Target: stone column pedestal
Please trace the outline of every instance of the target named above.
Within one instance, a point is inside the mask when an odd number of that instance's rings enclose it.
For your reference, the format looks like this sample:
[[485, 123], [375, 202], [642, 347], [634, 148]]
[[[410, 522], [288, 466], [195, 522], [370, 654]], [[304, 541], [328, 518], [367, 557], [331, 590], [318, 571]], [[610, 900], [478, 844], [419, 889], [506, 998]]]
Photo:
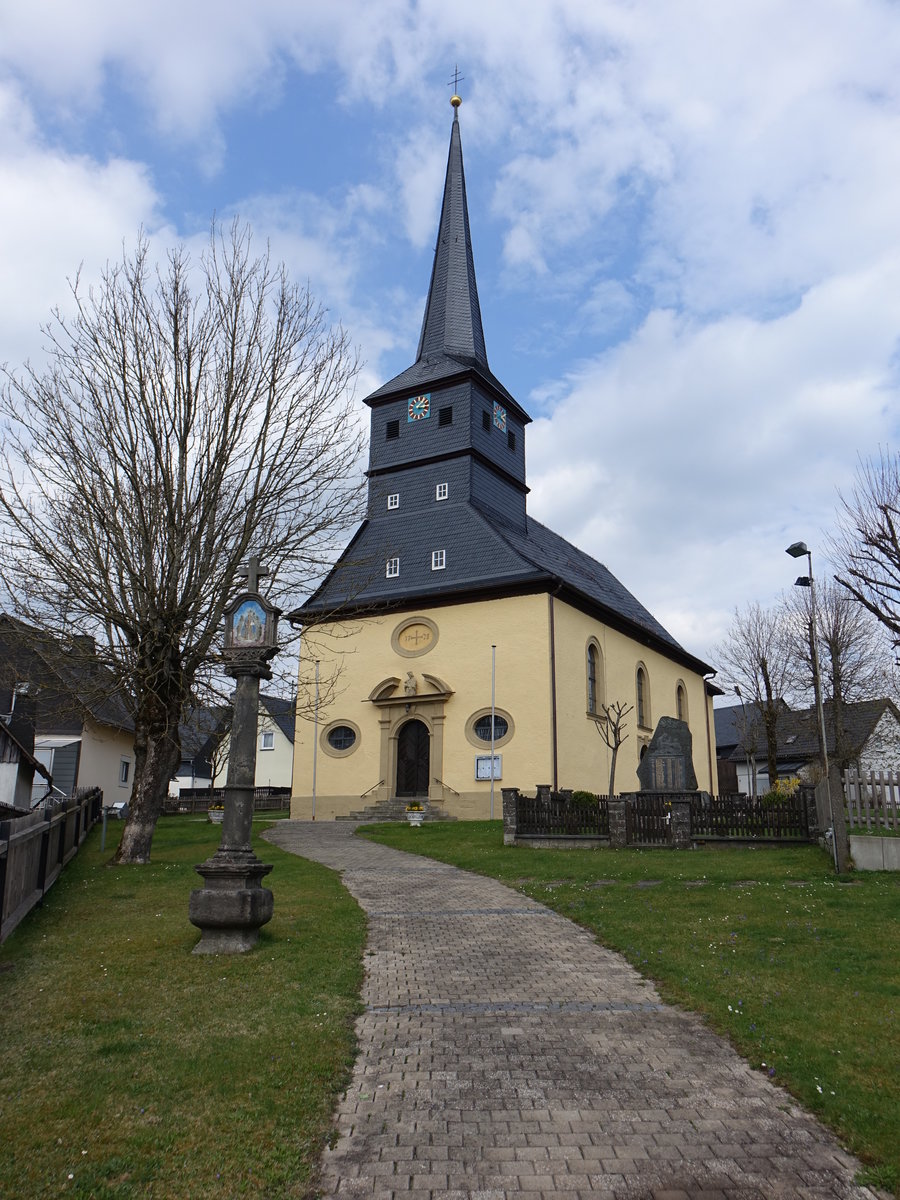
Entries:
[[189, 904], [189, 920], [203, 932], [193, 954], [240, 953], [251, 949], [258, 941], [259, 928], [272, 918], [274, 907], [273, 892], [261, 886], [261, 879], [272, 870], [272, 865], [263, 863], [253, 852], [219, 850], [209, 859], [195, 868], [204, 880], [204, 888], [192, 891]]

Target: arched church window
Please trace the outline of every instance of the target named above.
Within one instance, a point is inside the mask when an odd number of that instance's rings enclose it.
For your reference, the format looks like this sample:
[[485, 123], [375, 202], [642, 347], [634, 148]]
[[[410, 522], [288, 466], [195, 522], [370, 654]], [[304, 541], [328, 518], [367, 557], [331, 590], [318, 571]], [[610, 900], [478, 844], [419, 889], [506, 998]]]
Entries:
[[651, 719], [649, 686], [646, 671], [643, 664], [639, 664], [636, 673], [636, 699], [637, 721], [638, 726], [645, 728], [650, 728]]

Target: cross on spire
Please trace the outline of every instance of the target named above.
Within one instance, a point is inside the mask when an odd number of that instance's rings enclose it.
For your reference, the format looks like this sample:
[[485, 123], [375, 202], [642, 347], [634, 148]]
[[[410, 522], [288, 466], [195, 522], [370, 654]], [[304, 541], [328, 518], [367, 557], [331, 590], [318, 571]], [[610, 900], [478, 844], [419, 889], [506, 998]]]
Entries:
[[458, 84], [460, 80], [466, 78], [459, 75], [458, 64], [456, 64], [454, 71], [454, 78], [447, 86], [453, 86], [454, 95], [458, 95]]
[[247, 567], [242, 566], [238, 569], [237, 574], [238, 578], [243, 578], [247, 580], [247, 590], [252, 593], [258, 593], [258, 584], [259, 578], [269, 575], [268, 570], [260, 566], [258, 555], [253, 555], [249, 558]]

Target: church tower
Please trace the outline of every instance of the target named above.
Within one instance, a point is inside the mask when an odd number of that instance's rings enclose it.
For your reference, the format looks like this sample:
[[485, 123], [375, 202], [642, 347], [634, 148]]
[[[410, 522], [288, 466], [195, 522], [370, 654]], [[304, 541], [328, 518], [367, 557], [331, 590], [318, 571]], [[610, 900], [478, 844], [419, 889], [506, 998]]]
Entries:
[[[703, 664], [683, 649], [606, 568], [527, 515], [525, 436], [530, 417], [489, 367], [473, 257], [456, 95], [437, 241], [415, 362], [364, 399], [371, 411], [367, 517], [319, 589], [291, 618], [307, 631], [303, 654], [317, 659], [332, 681], [316, 714], [318, 735], [300, 718], [295, 742], [294, 815], [342, 815], [414, 795], [445, 816], [487, 816], [484, 755], [493, 741], [503, 778], [523, 788], [541, 782], [600, 791], [608, 752], [595, 727], [607, 699], [640, 700], [631, 771], [651, 733], [651, 678], [655, 717], [695, 712], [703, 721], [707, 787], [715, 777]], [[489, 687], [492, 646], [498, 659], [498, 698], [492, 724]]]

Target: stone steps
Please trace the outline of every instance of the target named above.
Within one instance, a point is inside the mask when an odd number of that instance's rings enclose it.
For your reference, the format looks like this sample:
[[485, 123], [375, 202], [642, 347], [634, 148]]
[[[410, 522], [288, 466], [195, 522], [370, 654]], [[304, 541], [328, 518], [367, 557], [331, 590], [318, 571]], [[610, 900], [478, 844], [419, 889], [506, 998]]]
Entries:
[[[390, 797], [360, 810], [351, 812], [345, 817], [336, 819], [356, 820], [370, 823], [388, 821], [406, 821], [406, 798]], [[430, 822], [454, 820], [458, 819], [445, 812], [441, 803], [424, 799], [420, 801], [425, 810], [424, 822]]]

